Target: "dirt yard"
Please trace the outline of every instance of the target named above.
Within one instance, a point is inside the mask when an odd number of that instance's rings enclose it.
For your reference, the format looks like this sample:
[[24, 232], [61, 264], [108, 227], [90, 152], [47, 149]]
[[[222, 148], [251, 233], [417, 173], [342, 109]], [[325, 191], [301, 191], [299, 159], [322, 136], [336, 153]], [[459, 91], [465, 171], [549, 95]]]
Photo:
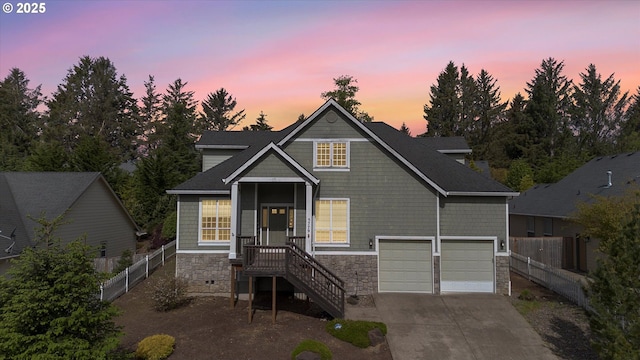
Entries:
[[153, 310], [149, 290], [150, 281], [155, 277], [174, 273], [175, 265], [173, 261], [154, 273], [151, 277], [114, 302], [116, 306], [122, 310], [122, 314], [116, 319], [116, 323], [122, 326], [125, 334], [121, 341], [121, 347], [133, 353], [138, 342], [148, 336], [162, 333], [172, 335], [177, 339], [174, 353], [170, 356], [169, 360], [190, 359], [250, 360], [255, 359], [290, 359], [292, 350], [304, 339], [313, 339], [323, 342], [331, 349], [334, 359], [375, 360], [392, 360], [387, 343], [365, 349], [361, 349], [333, 337], [324, 330], [326, 319], [322, 318], [320, 310], [303, 302], [285, 298], [279, 299], [276, 323], [272, 324], [272, 315], [269, 301], [256, 303], [259, 309], [255, 311], [252, 323], [248, 324], [248, 301], [239, 301], [232, 310], [228, 298], [212, 297], [203, 297], [197, 298], [185, 307], [164, 313]]
[[[512, 272], [511, 276], [512, 286], [512, 303], [528, 321], [539, 334], [556, 356], [566, 360], [595, 360], [600, 359], [590, 345], [590, 330], [587, 316], [584, 310], [551, 291]], [[526, 289], [534, 296], [534, 300], [524, 301], [517, 297]]]

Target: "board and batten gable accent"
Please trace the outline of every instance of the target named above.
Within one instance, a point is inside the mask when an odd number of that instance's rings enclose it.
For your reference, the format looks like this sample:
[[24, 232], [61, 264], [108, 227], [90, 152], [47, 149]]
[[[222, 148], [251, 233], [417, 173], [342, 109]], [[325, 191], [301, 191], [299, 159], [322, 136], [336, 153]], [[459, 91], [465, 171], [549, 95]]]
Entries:
[[440, 206], [441, 236], [496, 236], [498, 241], [507, 241], [507, 236], [506, 231], [508, 218], [505, 212], [505, 204], [507, 200], [505, 197], [463, 197], [451, 196], [449, 197], [440, 199]]
[[99, 178], [91, 184], [69, 209], [64, 218], [68, 223], [61, 225], [55, 234], [64, 240], [74, 240], [86, 235], [86, 244], [95, 248], [99, 247], [101, 243], [106, 243], [106, 257], [112, 257], [121, 256], [123, 251], [128, 250], [135, 252], [136, 246], [136, 226], [126, 212], [104, 180]]
[[242, 149], [202, 149], [202, 172], [206, 171], [211, 168], [221, 163], [230, 158], [234, 155], [242, 151]]
[[345, 118], [344, 115], [337, 112], [331, 109], [327, 109], [313, 121], [309, 124], [293, 138], [306, 139], [330, 139], [353, 138], [360, 138], [364, 136], [361, 130], [356, 128], [351, 121]]
[[254, 178], [272, 178], [276, 177], [287, 178], [297, 178], [301, 175], [294, 169], [273, 153], [271, 153], [256, 163], [249, 169], [242, 174], [241, 177]]

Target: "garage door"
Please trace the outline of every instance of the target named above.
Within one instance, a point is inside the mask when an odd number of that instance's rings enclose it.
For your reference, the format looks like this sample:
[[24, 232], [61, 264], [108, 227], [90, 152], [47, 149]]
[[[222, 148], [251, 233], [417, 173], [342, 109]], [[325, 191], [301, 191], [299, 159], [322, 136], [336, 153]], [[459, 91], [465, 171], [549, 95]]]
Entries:
[[494, 250], [493, 241], [462, 241], [442, 241], [441, 246], [441, 292], [494, 292]]
[[383, 240], [381, 240], [379, 244], [379, 292], [399, 292], [432, 293], [432, 262], [431, 241]]

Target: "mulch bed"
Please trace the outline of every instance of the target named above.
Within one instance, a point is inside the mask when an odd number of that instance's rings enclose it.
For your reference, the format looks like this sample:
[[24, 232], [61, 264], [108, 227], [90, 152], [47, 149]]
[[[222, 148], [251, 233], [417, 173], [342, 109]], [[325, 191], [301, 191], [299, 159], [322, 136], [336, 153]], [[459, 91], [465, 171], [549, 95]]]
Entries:
[[272, 313], [269, 304], [257, 302], [258, 308], [254, 313], [252, 323], [248, 323], [248, 301], [238, 301], [234, 308], [230, 307], [229, 297], [198, 297], [185, 307], [166, 312], [155, 312], [150, 296], [150, 284], [154, 277], [174, 273], [174, 262], [169, 262], [165, 267], [155, 272], [151, 277], [134, 288], [130, 292], [115, 300], [114, 304], [123, 311], [116, 321], [118, 325], [123, 326], [124, 336], [121, 340], [121, 347], [127, 351], [134, 352], [138, 342], [148, 336], [156, 334], [169, 334], [176, 338], [175, 352], [168, 359], [217, 359], [242, 360], [261, 359], [290, 359], [292, 350], [304, 339], [313, 339], [323, 342], [331, 349], [334, 359], [375, 360], [392, 360], [386, 341], [375, 347], [361, 349], [333, 337], [324, 330], [326, 322], [323, 312], [305, 302], [284, 297], [278, 299], [278, 310], [275, 324], [272, 323]]

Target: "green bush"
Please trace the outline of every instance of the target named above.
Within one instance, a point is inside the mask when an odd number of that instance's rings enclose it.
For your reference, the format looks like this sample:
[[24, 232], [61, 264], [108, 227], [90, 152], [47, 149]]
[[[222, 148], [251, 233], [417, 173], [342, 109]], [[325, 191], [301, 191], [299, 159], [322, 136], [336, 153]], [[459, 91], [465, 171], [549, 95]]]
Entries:
[[520, 300], [531, 301], [535, 299], [535, 297], [528, 289], [524, 289], [520, 294], [518, 297]]
[[174, 352], [175, 338], [169, 335], [163, 334], [159, 334], [144, 338], [138, 345], [134, 357], [146, 360], [159, 360], [166, 359]]
[[[363, 348], [370, 346], [370, 341], [368, 336], [368, 332], [378, 327], [385, 336], [387, 332], [386, 324], [380, 322], [360, 321], [341, 319], [335, 319], [328, 322], [326, 326], [326, 331], [333, 336], [339, 339], [350, 343], [358, 347]], [[336, 328], [336, 324], [340, 324], [340, 328]]]
[[187, 296], [187, 284], [184, 279], [171, 276], [162, 276], [153, 280], [152, 287], [152, 299], [154, 303], [154, 308], [158, 311], [168, 311], [183, 306], [190, 302], [191, 298]]
[[117, 264], [112, 273], [116, 275], [125, 270], [125, 269], [133, 264], [132, 252], [128, 249], [127, 249], [122, 252], [120, 259], [119, 259]]
[[164, 220], [161, 234], [163, 239], [175, 239], [177, 231], [177, 211], [173, 211], [168, 213]]
[[314, 340], [310, 339], [306, 339], [299, 343], [297, 347], [293, 351], [291, 355], [291, 359], [295, 360], [296, 356], [305, 351], [308, 351], [316, 353], [320, 355], [322, 360], [332, 360], [332, 354], [330, 350], [324, 343]]

